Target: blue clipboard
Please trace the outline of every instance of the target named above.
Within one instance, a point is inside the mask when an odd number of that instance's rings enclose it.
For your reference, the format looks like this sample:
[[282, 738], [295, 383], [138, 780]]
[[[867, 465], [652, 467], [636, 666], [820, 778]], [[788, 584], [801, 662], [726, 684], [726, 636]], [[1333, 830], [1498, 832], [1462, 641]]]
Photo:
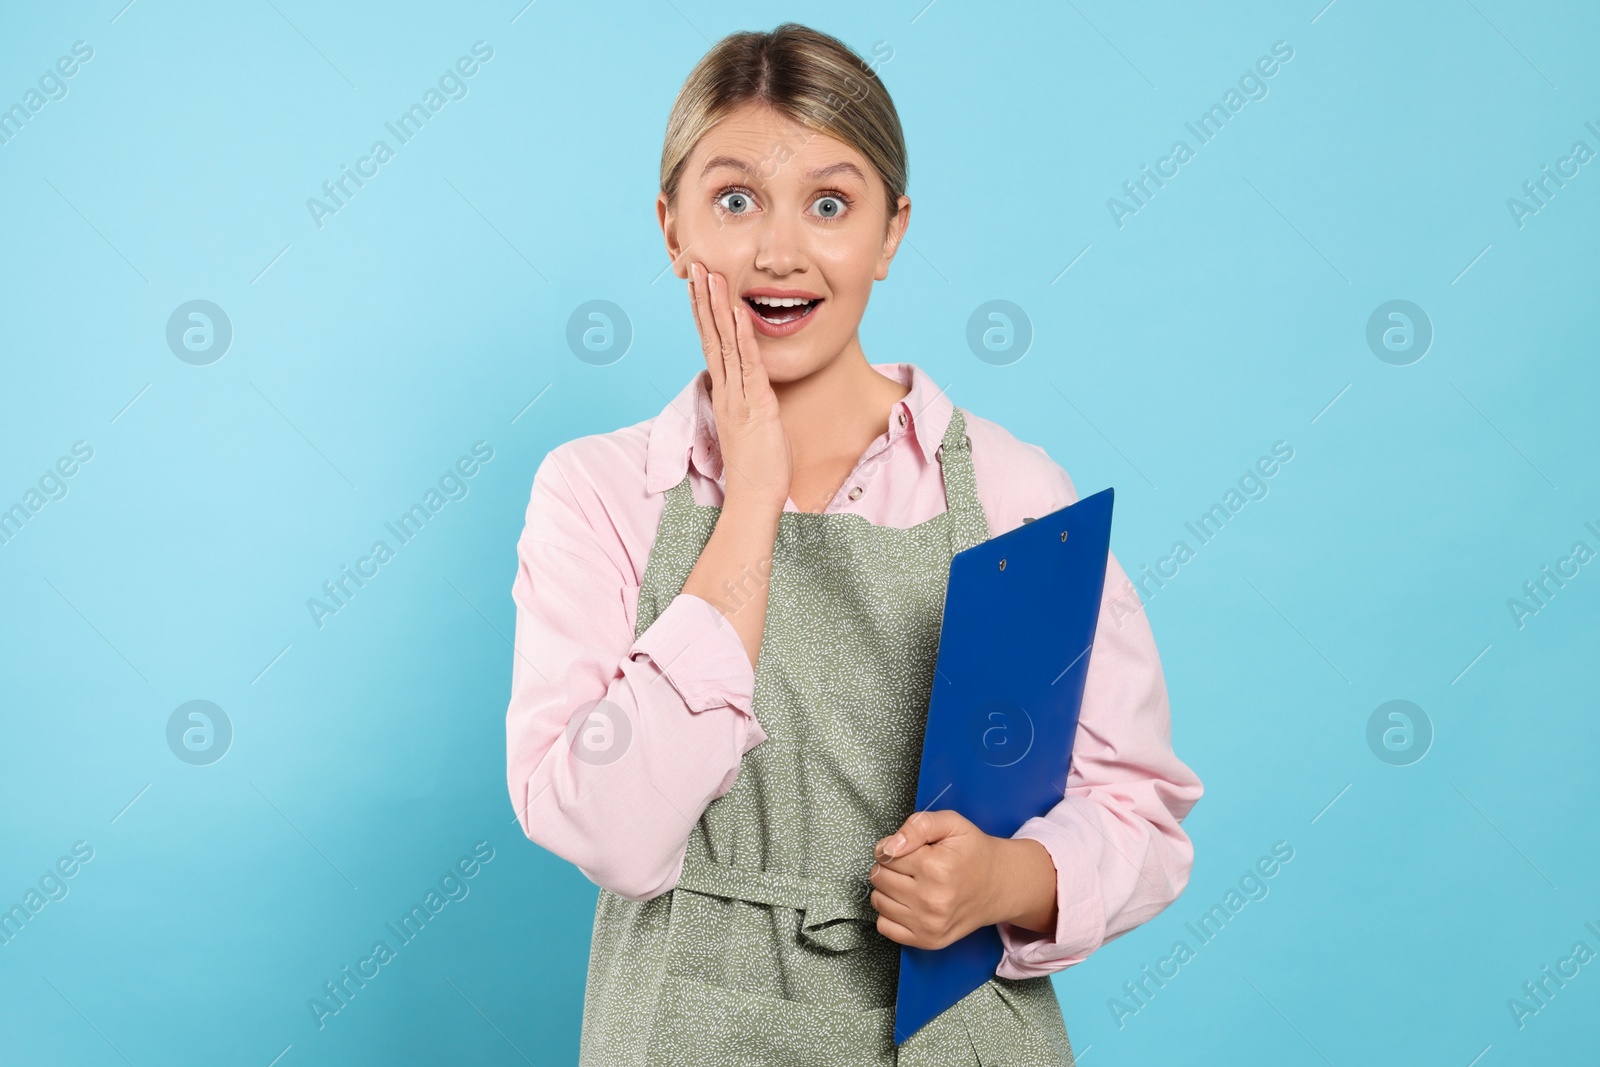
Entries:
[[[1029, 818], [1045, 814], [1063, 798], [1104, 583], [1114, 494], [1110, 488], [956, 554], [952, 558], [920, 769], [916, 810], [954, 809], [991, 836], [1011, 837]], [[992, 978], [1004, 952], [997, 929], [989, 925], [938, 951], [902, 946], [893, 1038], [897, 1045]]]

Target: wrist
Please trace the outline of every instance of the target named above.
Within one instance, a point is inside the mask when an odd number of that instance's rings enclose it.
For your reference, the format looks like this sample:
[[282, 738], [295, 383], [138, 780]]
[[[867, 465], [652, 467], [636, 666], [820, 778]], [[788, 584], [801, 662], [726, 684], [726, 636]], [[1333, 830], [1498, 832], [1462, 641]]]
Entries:
[[736, 488], [730, 484], [725, 489], [722, 507], [725, 514], [730, 511], [738, 515], [752, 518], [769, 519], [775, 524], [787, 501], [787, 493], [779, 497], [774, 492], [743, 488]]
[[1053, 859], [1043, 843], [1027, 838], [995, 838], [999, 857], [994, 869], [998, 884], [993, 922], [1004, 922], [1046, 936], [1053, 936], [1058, 916], [1057, 889], [1057, 873]]

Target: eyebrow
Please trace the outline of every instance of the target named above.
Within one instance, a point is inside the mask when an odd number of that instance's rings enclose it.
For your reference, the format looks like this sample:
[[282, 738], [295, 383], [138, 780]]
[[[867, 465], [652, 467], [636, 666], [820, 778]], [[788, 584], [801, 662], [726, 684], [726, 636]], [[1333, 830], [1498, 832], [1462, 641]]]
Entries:
[[[860, 169], [851, 162], [842, 161], [824, 167], [814, 168], [803, 176], [809, 180], [817, 180], [839, 174], [848, 174], [865, 184], [867, 179]], [[756, 174], [755, 169], [745, 162], [731, 156], [716, 156], [708, 160], [702, 169], [701, 177], [720, 167], [725, 167], [737, 170], [747, 175]]]

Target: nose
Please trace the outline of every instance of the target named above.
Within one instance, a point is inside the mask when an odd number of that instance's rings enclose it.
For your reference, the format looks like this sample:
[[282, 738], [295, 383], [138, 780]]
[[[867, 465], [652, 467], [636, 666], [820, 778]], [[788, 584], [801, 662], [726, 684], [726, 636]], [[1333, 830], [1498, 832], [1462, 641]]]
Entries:
[[801, 220], [789, 217], [780, 212], [772, 212], [762, 221], [759, 229], [754, 266], [759, 270], [780, 277], [804, 270], [807, 264], [804, 246], [805, 237]]

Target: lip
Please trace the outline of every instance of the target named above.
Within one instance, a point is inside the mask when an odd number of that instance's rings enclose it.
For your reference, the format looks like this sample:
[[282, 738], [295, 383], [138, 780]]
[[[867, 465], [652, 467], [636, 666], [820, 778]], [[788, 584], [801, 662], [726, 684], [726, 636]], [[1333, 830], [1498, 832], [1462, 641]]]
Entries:
[[759, 287], [745, 291], [740, 297], [748, 303], [748, 298], [759, 296], [777, 298], [792, 298], [813, 301], [811, 308], [802, 316], [794, 320], [780, 324], [769, 323], [752, 308], [751, 321], [754, 329], [763, 336], [777, 338], [789, 336], [801, 330], [816, 314], [825, 298], [813, 292], [798, 289], [774, 287]]
[[795, 298], [814, 301], [823, 299], [819, 294], [801, 289], [771, 287], [758, 287], [744, 291], [741, 295], [741, 299], [747, 299], [752, 297], [761, 296], [781, 299], [786, 298]]

